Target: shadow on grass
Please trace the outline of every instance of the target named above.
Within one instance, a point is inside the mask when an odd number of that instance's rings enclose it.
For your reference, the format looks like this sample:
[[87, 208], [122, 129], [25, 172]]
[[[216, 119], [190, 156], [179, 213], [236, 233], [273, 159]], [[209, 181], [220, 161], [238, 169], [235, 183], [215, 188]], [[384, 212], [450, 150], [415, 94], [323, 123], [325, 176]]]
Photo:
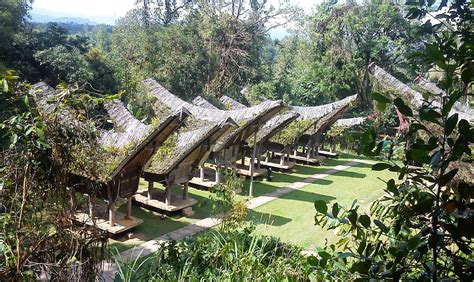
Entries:
[[277, 226], [281, 226], [286, 224], [292, 221], [292, 219], [285, 217], [273, 214], [260, 212], [253, 210], [249, 210], [249, 212], [247, 216], [247, 220], [249, 220], [255, 223], [259, 224], [263, 224]]
[[344, 171], [339, 171], [336, 173], [332, 175], [335, 176], [340, 177], [357, 178], [365, 178], [367, 175], [363, 173], [360, 173], [351, 171], [343, 170]]

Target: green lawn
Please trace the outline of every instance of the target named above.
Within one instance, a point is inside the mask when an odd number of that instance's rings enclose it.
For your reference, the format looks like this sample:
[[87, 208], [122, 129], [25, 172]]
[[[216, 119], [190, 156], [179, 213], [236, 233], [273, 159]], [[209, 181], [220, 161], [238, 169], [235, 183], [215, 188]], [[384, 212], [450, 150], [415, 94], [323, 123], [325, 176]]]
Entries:
[[383, 195], [383, 189], [386, 185], [379, 178], [387, 180], [396, 175], [387, 171], [379, 172], [371, 171], [370, 165], [363, 164], [359, 164], [347, 170], [339, 172], [324, 179], [320, 180], [297, 191], [292, 192], [262, 206], [250, 212], [250, 218], [257, 226], [256, 232], [267, 235], [276, 236], [287, 242], [299, 245], [305, 248], [310, 248], [324, 243], [327, 238], [330, 241], [335, 239], [332, 231], [323, 230], [319, 227], [314, 225], [314, 217], [315, 213], [314, 204], [315, 200], [322, 200], [330, 202], [336, 201], [343, 206], [350, 206], [355, 198], [358, 203], [366, 209], [374, 200]]
[[[315, 199], [321, 199], [326, 192], [318, 191], [321, 195], [314, 193], [315, 188], [319, 190], [321, 186], [342, 189], [356, 179], [363, 185], [375, 186], [375, 177], [365, 177], [365, 174], [375, 175], [366, 167], [352, 169], [347, 172], [342, 172], [337, 175], [318, 181], [318, 184], [308, 186], [301, 190], [290, 193], [281, 200], [276, 200], [250, 212], [250, 220], [259, 223], [259, 229], [272, 235], [279, 236], [286, 240], [281, 234], [287, 234], [282, 230], [293, 229], [299, 225], [299, 233], [307, 227], [311, 228], [313, 224], [313, 203]], [[144, 223], [124, 235], [112, 239], [109, 245], [112, 250], [116, 248], [120, 251], [133, 247], [209, 216], [212, 212], [211, 203], [209, 199], [210, 192], [189, 188], [190, 197], [196, 198], [200, 202], [193, 207], [195, 215], [189, 218], [178, 216], [162, 218], [160, 214], [133, 205], [133, 215], [143, 219]], [[274, 172], [273, 181], [257, 180], [254, 184], [254, 196], [258, 197], [296, 181], [300, 181], [314, 174], [323, 172], [330, 168], [347, 162], [356, 156], [344, 154], [338, 159], [326, 159], [323, 165], [318, 167], [297, 165], [293, 172], [287, 173]], [[328, 200], [338, 197], [351, 199], [361, 193], [365, 193], [366, 189], [349, 193], [341, 193], [341, 195], [328, 195]], [[238, 199], [248, 199], [248, 179], [244, 184], [244, 188]], [[272, 213], [271, 221], [275, 226], [266, 228], [260, 223], [267, 220]], [[146, 183], [142, 181], [140, 189], [146, 189]], [[381, 194], [380, 189], [374, 198]], [[131, 239], [128, 239], [128, 234], [131, 234]]]

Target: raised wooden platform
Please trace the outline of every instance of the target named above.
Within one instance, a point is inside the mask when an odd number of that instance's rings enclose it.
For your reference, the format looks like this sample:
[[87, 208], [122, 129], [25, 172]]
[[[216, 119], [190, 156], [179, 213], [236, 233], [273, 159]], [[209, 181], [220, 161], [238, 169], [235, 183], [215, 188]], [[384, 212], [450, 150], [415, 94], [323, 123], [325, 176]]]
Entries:
[[[318, 159], [314, 158], [307, 158], [303, 153], [299, 152], [298, 153], [297, 155], [291, 154], [290, 153], [289, 159], [294, 161], [298, 163], [301, 163], [313, 165], [320, 165], [320, 161]], [[282, 153], [276, 152], [275, 155], [280, 156], [282, 155]]]
[[[242, 164], [238, 163], [240, 164], [236, 164], [236, 170], [237, 174], [249, 177], [251, 176], [250, 170], [250, 166], [247, 164], [242, 165]], [[266, 172], [266, 170], [261, 168], [259, 170], [255, 165], [253, 175], [254, 177], [258, 177], [265, 174]]]
[[324, 150], [319, 150], [318, 153], [320, 155], [327, 157], [337, 158], [339, 156], [338, 153], [326, 151]]
[[269, 161], [267, 162], [263, 160], [260, 161], [260, 165], [264, 167], [276, 169], [281, 170], [289, 170], [293, 168], [296, 164], [297, 163], [293, 162], [284, 161], [283, 165], [280, 164], [280, 159], [275, 158], [273, 159], [269, 159]]
[[217, 184], [216, 179], [215, 170], [205, 166], [204, 171], [204, 179], [201, 179], [200, 174], [200, 170], [198, 170], [193, 178], [189, 181], [189, 185], [192, 187], [205, 190], [208, 190]]
[[75, 220], [80, 223], [83, 223], [88, 225], [93, 226], [112, 234], [120, 234], [141, 224], [143, 220], [139, 218], [131, 216], [130, 218], [126, 218], [126, 214], [117, 211], [115, 217], [115, 222], [114, 226], [110, 226], [108, 219], [108, 212], [104, 209], [99, 210], [101, 211], [97, 211], [97, 215], [95, 216], [93, 221], [88, 213], [81, 211], [77, 211], [74, 215]]
[[171, 192], [171, 202], [168, 206], [165, 202], [165, 191], [160, 189], [155, 189], [152, 193], [152, 199], [148, 199], [148, 192], [146, 191], [140, 192], [134, 195], [133, 202], [145, 208], [160, 212], [167, 213], [171, 213], [183, 210], [196, 204], [198, 201], [192, 198], [183, 199], [182, 195]]

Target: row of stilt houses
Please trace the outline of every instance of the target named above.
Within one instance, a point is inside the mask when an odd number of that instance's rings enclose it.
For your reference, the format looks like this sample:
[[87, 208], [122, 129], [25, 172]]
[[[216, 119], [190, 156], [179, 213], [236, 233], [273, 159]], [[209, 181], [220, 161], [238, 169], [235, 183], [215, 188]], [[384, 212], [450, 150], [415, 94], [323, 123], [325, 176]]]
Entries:
[[[312, 107], [287, 106], [281, 101], [265, 101], [253, 106], [246, 106], [227, 97], [221, 99], [222, 108], [218, 108], [201, 97], [187, 102], [174, 95], [151, 78], [141, 83], [146, 92], [152, 97], [156, 119], [150, 124], [145, 124], [133, 116], [120, 100], [114, 100], [103, 105], [113, 126], [109, 129], [98, 129], [93, 141], [102, 156], [96, 170], [85, 170], [72, 162], [69, 169], [70, 179], [71, 202], [77, 221], [95, 226], [114, 234], [121, 233], [142, 223], [142, 219], [132, 216], [132, 204], [163, 213], [181, 212], [185, 215], [192, 215], [192, 207], [197, 201], [188, 196], [189, 185], [205, 189], [223, 181], [223, 169], [235, 169], [238, 174], [254, 178], [268, 171], [262, 168], [290, 169], [296, 160], [316, 164], [322, 133], [335, 123], [356, 101], [355, 95], [330, 104]], [[65, 127], [73, 128], [87, 125], [88, 121], [78, 121], [67, 106], [59, 106], [58, 96], [62, 94], [44, 83], [34, 84], [31, 92], [39, 111], [47, 118], [56, 116]], [[123, 214], [116, 210], [122, 205], [127, 205]], [[148, 182], [146, 186], [140, 186], [140, 180]]]

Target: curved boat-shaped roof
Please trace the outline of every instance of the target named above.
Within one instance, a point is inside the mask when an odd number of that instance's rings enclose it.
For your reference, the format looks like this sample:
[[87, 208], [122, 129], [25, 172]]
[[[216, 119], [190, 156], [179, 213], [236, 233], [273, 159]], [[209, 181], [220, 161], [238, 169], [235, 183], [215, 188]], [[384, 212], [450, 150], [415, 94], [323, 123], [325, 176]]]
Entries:
[[[439, 88], [438, 88], [436, 84], [429, 81], [421, 76], [418, 76], [414, 81], [422, 90], [432, 94], [444, 96], [447, 96], [447, 93], [443, 90]], [[462, 118], [464, 118], [470, 121], [474, 120], [474, 110], [463, 104], [458, 101], [453, 105], [453, 109], [459, 113], [463, 113], [459, 115]]]
[[[320, 132], [335, 122], [345, 112], [349, 109], [349, 105], [356, 100], [357, 95], [353, 95], [335, 102], [318, 106], [289, 106], [290, 112], [296, 114], [299, 122], [294, 126], [302, 128], [292, 128], [296, 132], [291, 133], [292, 136], [286, 136], [285, 142], [289, 142], [289, 140], [298, 140], [303, 134], [311, 135]], [[297, 118], [293, 118], [287, 123], [282, 114], [279, 118], [275, 117], [273, 122], [267, 125], [262, 128], [263, 132], [260, 131], [257, 138], [267, 141], [281, 131], [293, 121]], [[240, 107], [239, 104], [245, 107], [245, 106], [229, 97], [225, 96], [225, 100], [234, 107]], [[275, 138], [278, 140], [272, 140], [277, 143], [282, 142], [281, 138]], [[279, 121], [284, 124], [274, 124], [274, 122]], [[264, 135], [270, 135], [270, 138], [265, 138]], [[268, 130], [273, 129], [273, 132]]]
[[[299, 114], [295, 112], [286, 112], [288, 113], [280, 114], [276, 115], [266, 122], [259, 130], [257, 134], [257, 144], [259, 145], [265, 143], [289, 124], [297, 118], [299, 117]], [[248, 108], [242, 104], [230, 97], [226, 96], [222, 96], [220, 100], [221, 103], [227, 103], [229, 109], [237, 109]], [[215, 108], [212, 104], [200, 96], [197, 96], [195, 100], [204, 105], [208, 104]], [[253, 139], [248, 141], [252, 144]], [[251, 137], [248, 139], [252, 139]]]
[[271, 101], [260, 103], [259, 105], [243, 109], [235, 110], [226, 110], [212, 109], [200, 107], [184, 101], [172, 94], [153, 79], [148, 79], [142, 82], [145, 87], [150, 93], [154, 97], [158, 100], [160, 104], [172, 109], [179, 107], [186, 107], [195, 118], [199, 120], [211, 122], [219, 122], [224, 118], [231, 118], [240, 126], [231, 132], [220, 138], [213, 151], [220, 151], [229, 146], [243, 142], [249, 137], [256, 126], [260, 123], [264, 123], [270, 119], [285, 107], [281, 101]]
[[[164, 175], [176, 168], [196, 150], [201, 146], [205, 145], [206, 149], [197, 154], [193, 154], [193, 162], [199, 162], [202, 158], [213, 146], [218, 138], [231, 128], [237, 126], [233, 120], [229, 118], [225, 118], [216, 123], [194, 124], [191, 130], [183, 128], [177, 134], [176, 140], [166, 140], [164, 146], [171, 145], [169, 148], [165, 148], [162, 153], [158, 148], [158, 153], [153, 156], [145, 170], [147, 173], [160, 174]], [[135, 138], [140, 138], [140, 135], [145, 134], [151, 126], [141, 122], [131, 115], [120, 101], [113, 101], [105, 105], [109, 115], [115, 124], [123, 128], [126, 133], [134, 133]]]
[[[400, 95], [406, 102], [418, 108], [422, 106], [425, 101], [422, 94], [414, 90], [408, 86], [391, 75], [383, 69], [373, 63], [369, 65], [369, 72], [377, 81], [381, 83], [383, 87], [389, 90], [394, 91]], [[470, 109], [466, 112], [462, 111], [459, 111], [459, 109], [453, 108], [450, 113], [451, 114], [458, 113], [460, 117], [467, 120], [471, 120], [472, 112]], [[438, 101], [434, 100], [430, 101], [431, 105], [435, 107], [441, 108], [441, 105]], [[433, 85], [428, 86], [422, 83], [419, 87], [428, 87], [426, 91], [432, 91]], [[436, 93], [440, 90], [436, 90], [431, 93]]]
[[[67, 169], [71, 173], [79, 177], [106, 184], [102, 187], [101, 194], [106, 197], [113, 198], [118, 194], [122, 197], [127, 197], [133, 195], [138, 188], [138, 181], [136, 186], [126, 186], [129, 184], [122, 184], [119, 190], [118, 188], [121, 179], [125, 176], [135, 177], [138, 178], [143, 168], [155, 152], [156, 147], [160, 145], [166, 138], [182, 124], [182, 120], [186, 118], [188, 114], [186, 110], [181, 108], [160, 121], [157, 125], [144, 127], [140, 125], [141, 130], [132, 130], [137, 125], [132, 114], [123, 107], [120, 112], [115, 108], [109, 108], [109, 113], [118, 120], [121, 126], [116, 126], [111, 130], [100, 130], [96, 140], [97, 144], [97, 148], [102, 157], [98, 166], [101, 171], [82, 171], [78, 169], [73, 160]], [[75, 119], [69, 109], [60, 107], [56, 90], [42, 82], [35, 84], [32, 88], [31, 93], [34, 98], [40, 112], [45, 116], [50, 116], [55, 110], [59, 110], [59, 121], [70, 126], [80, 126], [84, 124], [83, 122]], [[82, 183], [83, 179], [76, 179]]]

